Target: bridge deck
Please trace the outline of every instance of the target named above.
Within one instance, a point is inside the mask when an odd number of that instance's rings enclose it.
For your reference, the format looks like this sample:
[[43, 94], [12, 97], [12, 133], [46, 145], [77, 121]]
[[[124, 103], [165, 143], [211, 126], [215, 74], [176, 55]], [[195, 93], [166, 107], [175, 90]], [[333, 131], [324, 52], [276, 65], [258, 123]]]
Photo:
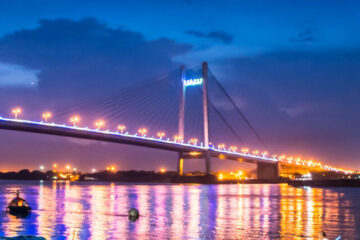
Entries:
[[209, 150], [211, 156], [217, 158], [254, 163], [261, 162], [270, 162], [275, 163], [279, 161], [271, 158], [262, 157], [248, 154], [244, 154], [211, 148], [208, 149], [201, 146], [184, 143], [176, 142], [169, 139], [162, 139], [151, 137], [127, 134], [128, 133], [123, 133], [107, 131], [63, 125], [52, 123], [39, 122], [24, 120], [4, 118], [0, 117], [0, 129], [36, 133], [69, 137], [109, 142], [132, 145], [177, 152], [182, 153], [186, 153], [197, 152], [201, 154]]

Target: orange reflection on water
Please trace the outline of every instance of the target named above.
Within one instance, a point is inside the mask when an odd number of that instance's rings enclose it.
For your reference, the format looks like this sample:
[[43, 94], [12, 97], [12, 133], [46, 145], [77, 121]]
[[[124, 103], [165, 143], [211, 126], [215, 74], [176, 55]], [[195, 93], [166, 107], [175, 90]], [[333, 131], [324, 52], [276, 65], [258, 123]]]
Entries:
[[[283, 184], [280, 188], [281, 201], [280, 205], [281, 207], [280, 212], [282, 213], [281, 224], [281, 235], [293, 239], [318, 238], [321, 231], [333, 231], [338, 228], [339, 223], [338, 220], [340, 205], [339, 207], [340, 200], [338, 196], [338, 193], [328, 189], [314, 188], [306, 187], [308, 188], [293, 188]], [[349, 212], [344, 215], [347, 222], [350, 222], [353, 215], [354, 214]], [[340, 235], [340, 231], [338, 231], [339, 235], [334, 234], [334, 238]]]
[[85, 214], [83, 210], [83, 205], [79, 202], [82, 198], [81, 193], [81, 186], [71, 186], [69, 181], [67, 181], [65, 187], [65, 192], [64, 196], [67, 201], [64, 202], [64, 224], [67, 226], [65, 235], [69, 238], [74, 239], [80, 239], [80, 233], [82, 229], [82, 224], [84, 220], [84, 216]]
[[[137, 207], [142, 217], [135, 223], [134, 223], [136, 235], [140, 237], [141, 236], [146, 234], [150, 229], [149, 218], [151, 219], [151, 213], [149, 207], [149, 199], [150, 195], [149, 190], [151, 189], [149, 185], [138, 185], [136, 186], [135, 186], [137, 201]], [[164, 186], [158, 186], [161, 187], [157, 189], [160, 189]], [[156, 194], [155, 192], [155, 196], [159, 196]], [[158, 191], [162, 191], [164, 190], [160, 190]]]
[[184, 190], [185, 186], [183, 185], [175, 185], [172, 191], [172, 204], [171, 208], [175, 210], [171, 212], [171, 216], [173, 223], [170, 230], [173, 234], [173, 238], [176, 239], [182, 239], [183, 235], [184, 230], [185, 232], [184, 225], [184, 220], [183, 222], [184, 216], [184, 206], [185, 208], [184, 199]]
[[106, 239], [107, 235], [108, 223], [110, 217], [106, 213], [110, 210], [108, 205], [110, 200], [109, 193], [109, 186], [103, 186], [91, 185], [90, 188], [90, 215], [91, 213], [90, 223], [91, 239], [95, 240], [100, 239]]
[[[320, 231], [325, 231], [331, 240], [342, 234], [343, 239], [356, 239], [355, 235], [360, 233], [357, 229], [358, 213], [359, 206], [357, 202], [348, 199], [360, 199], [360, 194], [353, 190], [344, 189], [296, 188], [283, 184], [271, 184], [265, 185], [253, 184], [215, 185], [129, 185], [102, 183], [27, 183], [22, 185], [12, 183], [0, 185], [0, 207], [5, 208], [7, 203], [14, 197], [17, 189], [21, 188], [21, 196], [27, 199], [30, 204], [34, 209], [32, 214], [26, 219], [17, 218], [8, 214], [0, 215], [1, 221], [0, 236], [33, 235], [40, 235], [50, 239], [238, 239], [318, 239]], [[139, 208], [140, 218], [135, 222], [130, 222], [127, 213], [130, 207]]]
[[41, 213], [46, 212], [49, 214], [39, 214], [39, 217], [37, 218], [38, 222], [38, 228], [39, 234], [47, 239], [51, 239], [52, 234], [54, 233], [54, 229], [50, 229], [45, 226], [48, 224], [55, 225], [55, 218], [56, 216], [52, 213], [56, 212], [56, 191], [57, 187], [55, 181], [52, 188], [44, 186], [44, 182], [41, 182], [39, 185], [38, 209]]
[[188, 203], [189, 209], [188, 207], [187, 222], [186, 229], [184, 234], [190, 236], [194, 237], [195, 239], [199, 238], [199, 229], [200, 213], [199, 215], [200, 209], [200, 205], [199, 201], [200, 197], [200, 185], [191, 185], [187, 188], [187, 192], [189, 204]]

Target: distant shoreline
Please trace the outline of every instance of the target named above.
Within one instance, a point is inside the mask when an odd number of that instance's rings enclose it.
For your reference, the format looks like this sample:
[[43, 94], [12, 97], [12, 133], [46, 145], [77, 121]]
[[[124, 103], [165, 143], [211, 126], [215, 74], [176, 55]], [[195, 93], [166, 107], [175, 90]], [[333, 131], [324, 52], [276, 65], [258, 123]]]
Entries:
[[[119, 171], [117, 172], [103, 171], [95, 173], [76, 173], [77, 175], [76, 181], [70, 181], [73, 182], [107, 182], [122, 183], [126, 184], [130, 183], [135, 184], [264, 184], [287, 183], [287, 181], [283, 179], [275, 180], [262, 180], [258, 179], [238, 180], [218, 180], [216, 176], [212, 175], [188, 175], [180, 176], [175, 172], [167, 172], [163, 173], [151, 171], [137, 171], [131, 170], [129, 171]], [[30, 171], [26, 169], [16, 172], [12, 172], [0, 173], [0, 180], [10, 180], [33, 181], [37, 181], [41, 180], [46, 181], [61, 181], [72, 180], [70, 179], [57, 179], [58, 173], [51, 171], [44, 172], [38, 171]]]
[[52, 171], [43, 172], [39, 171], [30, 171], [26, 169], [16, 172], [8, 172], [4, 173], [0, 172], [0, 180], [17, 181], [38, 181], [59, 182], [86, 183], [106, 183], [147, 185], [158, 184], [278, 184], [285, 183], [295, 187], [360, 187], [360, 179], [330, 179], [308, 180], [292, 180], [281, 178], [272, 180], [254, 179], [232, 180], [218, 180], [215, 175], [187, 175], [181, 176], [176, 173], [178, 172], [163, 172], [165, 173], [150, 171], [133, 171], [135, 170], [114, 172], [108, 171], [103, 171], [95, 173], [74, 173], [70, 176], [76, 175], [76, 178], [62, 179], [57, 176], [65, 174]]

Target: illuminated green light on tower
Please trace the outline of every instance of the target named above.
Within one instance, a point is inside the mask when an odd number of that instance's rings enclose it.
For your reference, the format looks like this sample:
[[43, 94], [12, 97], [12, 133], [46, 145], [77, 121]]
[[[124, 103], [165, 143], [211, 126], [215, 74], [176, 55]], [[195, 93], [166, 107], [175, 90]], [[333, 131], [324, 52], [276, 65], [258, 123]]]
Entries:
[[187, 79], [183, 81], [184, 86], [193, 86], [202, 85], [203, 81], [203, 78], [196, 78], [192, 79]]

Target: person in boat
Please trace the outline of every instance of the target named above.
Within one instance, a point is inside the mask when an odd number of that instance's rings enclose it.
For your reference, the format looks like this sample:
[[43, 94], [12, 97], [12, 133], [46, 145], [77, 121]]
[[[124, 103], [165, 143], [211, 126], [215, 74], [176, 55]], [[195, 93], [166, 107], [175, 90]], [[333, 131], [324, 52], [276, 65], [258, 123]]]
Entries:
[[8, 206], [8, 209], [10, 213], [27, 213], [31, 211], [31, 207], [28, 204], [25, 199], [19, 197], [19, 190], [17, 190], [17, 193], [16, 198], [13, 199]]

